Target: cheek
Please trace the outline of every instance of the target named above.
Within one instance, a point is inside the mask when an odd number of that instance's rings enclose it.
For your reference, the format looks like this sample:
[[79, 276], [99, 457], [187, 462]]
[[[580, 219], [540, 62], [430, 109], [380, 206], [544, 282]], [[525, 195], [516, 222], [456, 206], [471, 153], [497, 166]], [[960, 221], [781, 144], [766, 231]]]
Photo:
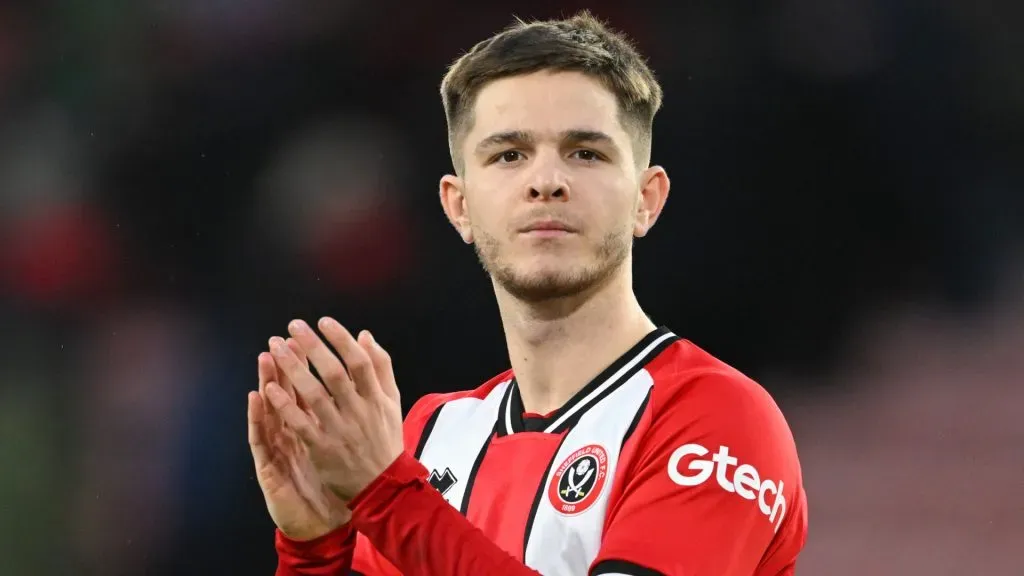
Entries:
[[620, 195], [602, 204], [594, 217], [601, 223], [601, 227], [607, 232], [622, 230], [627, 230], [631, 231], [635, 220], [636, 206], [632, 199]]
[[504, 229], [505, 224], [503, 215], [504, 211], [502, 207], [493, 201], [493, 197], [485, 199], [477, 198], [468, 203], [467, 210], [472, 227], [475, 229], [484, 231], [493, 236], [500, 234], [500, 231]]
[[508, 225], [509, 215], [513, 213], [515, 208], [514, 199], [500, 188], [490, 187], [473, 188], [467, 196], [467, 211], [474, 227], [480, 228], [494, 234], [506, 229]]
[[636, 213], [637, 204], [639, 196], [636, 184], [619, 170], [613, 167], [607, 167], [607, 169], [586, 174], [577, 184], [581, 189], [581, 194], [588, 190], [594, 191], [584, 198], [587, 210], [592, 221], [599, 222], [602, 227], [606, 229], [619, 227], [624, 221], [632, 222]]

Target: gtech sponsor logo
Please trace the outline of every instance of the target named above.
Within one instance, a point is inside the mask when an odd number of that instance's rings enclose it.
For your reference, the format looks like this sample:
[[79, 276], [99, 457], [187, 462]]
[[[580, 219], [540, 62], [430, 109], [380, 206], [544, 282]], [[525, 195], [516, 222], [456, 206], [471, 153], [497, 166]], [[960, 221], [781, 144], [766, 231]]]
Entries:
[[669, 459], [667, 470], [670, 480], [681, 486], [698, 486], [709, 480], [713, 474], [718, 484], [726, 491], [752, 501], [756, 499], [760, 512], [767, 517], [777, 531], [786, 513], [786, 501], [783, 495], [784, 482], [762, 479], [757, 469], [748, 464], [739, 464], [737, 458], [729, 455], [729, 448], [721, 445], [717, 452], [708, 459], [709, 450], [700, 444], [686, 444], [676, 449]]

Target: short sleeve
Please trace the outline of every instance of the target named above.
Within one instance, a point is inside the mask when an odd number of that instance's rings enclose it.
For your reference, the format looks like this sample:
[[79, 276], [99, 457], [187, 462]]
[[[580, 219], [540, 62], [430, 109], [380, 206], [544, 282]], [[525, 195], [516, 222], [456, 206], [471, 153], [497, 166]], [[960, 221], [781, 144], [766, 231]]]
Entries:
[[803, 544], [806, 530], [806, 504], [795, 444], [788, 426], [774, 401], [762, 387], [738, 374], [712, 374], [684, 383], [670, 383], [652, 392], [649, 418], [634, 432], [632, 454], [616, 483], [622, 487], [612, 493], [601, 549], [590, 574], [616, 574], [686, 576], [750, 576], [754, 574], [786, 574]]

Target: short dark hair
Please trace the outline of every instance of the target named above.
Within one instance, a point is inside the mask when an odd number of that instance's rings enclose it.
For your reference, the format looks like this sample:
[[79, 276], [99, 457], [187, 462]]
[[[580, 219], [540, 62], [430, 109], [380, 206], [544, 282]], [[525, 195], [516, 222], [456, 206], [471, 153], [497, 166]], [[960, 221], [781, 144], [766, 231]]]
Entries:
[[646, 162], [649, 157], [653, 119], [661, 105], [663, 92], [652, 71], [627, 37], [611, 29], [584, 10], [569, 19], [526, 22], [518, 19], [510, 27], [480, 42], [453, 63], [441, 82], [441, 95], [447, 121], [449, 145], [455, 169], [461, 172], [462, 160], [458, 149], [462, 138], [472, 125], [472, 109], [479, 91], [489, 83], [499, 79], [542, 71], [579, 72], [601, 81], [615, 96], [619, 107], [620, 121], [633, 138], [636, 160]]

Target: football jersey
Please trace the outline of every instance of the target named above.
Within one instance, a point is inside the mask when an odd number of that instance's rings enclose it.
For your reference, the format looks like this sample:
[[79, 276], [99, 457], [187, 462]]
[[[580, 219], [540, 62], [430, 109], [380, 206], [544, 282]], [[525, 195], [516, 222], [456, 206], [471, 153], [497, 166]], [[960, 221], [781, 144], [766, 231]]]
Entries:
[[[526, 573], [549, 575], [625, 574], [644, 575], [791, 575], [807, 533], [807, 505], [792, 433], [775, 403], [761, 386], [687, 341], [661, 327], [646, 336], [551, 415], [526, 414], [514, 374], [509, 370], [472, 391], [424, 396], [408, 413], [405, 428], [406, 455], [390, 474], [400, 487], [376, 496], [372, 486], [352, 504], [356, 536], [350, 526], [314, 543], [293, 543], [278, 533], [279, 574], [506, 574], [514, 564]], [[444, 532], [460, 537], [461, 543], [445, 539]], [[412, 485], [415, 477], [430, 495]]]

